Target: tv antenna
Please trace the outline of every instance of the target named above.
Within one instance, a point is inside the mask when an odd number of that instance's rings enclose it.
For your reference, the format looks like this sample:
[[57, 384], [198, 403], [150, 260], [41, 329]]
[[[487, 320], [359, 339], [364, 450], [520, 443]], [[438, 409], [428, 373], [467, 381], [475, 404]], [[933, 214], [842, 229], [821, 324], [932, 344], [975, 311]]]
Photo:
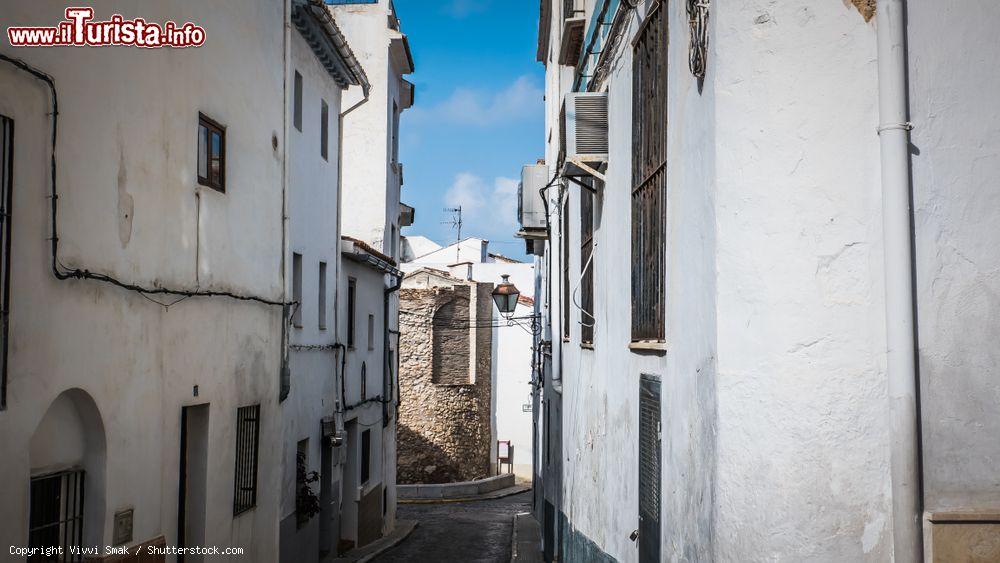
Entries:
[[463, 221], [462, 220], [462, 206], [458, 206], [454, 208], [446, 208], [443, 210], [447, 213], [452, 213], [451, 220], [442, 222], [442, 224], [447, 224], [456, 229], [457, 232], [456, 237], [456, 262], [460, 261], [460, 248], [457, 243], [461, 243], [461, 233]]

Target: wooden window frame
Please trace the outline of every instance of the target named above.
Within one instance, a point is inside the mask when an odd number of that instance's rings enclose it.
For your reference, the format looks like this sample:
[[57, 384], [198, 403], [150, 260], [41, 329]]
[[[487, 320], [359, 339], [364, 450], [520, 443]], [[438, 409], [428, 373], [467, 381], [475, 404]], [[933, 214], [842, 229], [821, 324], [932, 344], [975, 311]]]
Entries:
[[658, 3], [644, 21], [634, 43], [632, 124], [633, 134], [631, 225], [631, 342], [636, 343], [665, 343], [666, 301], [666, 242], [667, 172], [667, 91], [669, 34], [667, 11]]
[[[222, 193], [226, 192], [226, 128], [218, 122], [207, 116], [199, 111], [198, 142], [198, 161], [196, 167], [198, 184], [209, 187]], [[212, 133], [217, 133], [219, 137], [219, 172], [217, 181], [213, 179], [212, 166]], [[201, 145], [202, 127], [206, 130], [205, 146], [203, 151]], [[207, 176], [201, 176], [201, 164], [203, 158], [205, 163]]]
[[255, 507], [257, 498], [257, 487], [259, 452], [259, 442], [261, 411], [261, 406], [257, 404], [237, 408], [237, 415], [235, 457], [234, 488], [233, 517], [237, 516]]

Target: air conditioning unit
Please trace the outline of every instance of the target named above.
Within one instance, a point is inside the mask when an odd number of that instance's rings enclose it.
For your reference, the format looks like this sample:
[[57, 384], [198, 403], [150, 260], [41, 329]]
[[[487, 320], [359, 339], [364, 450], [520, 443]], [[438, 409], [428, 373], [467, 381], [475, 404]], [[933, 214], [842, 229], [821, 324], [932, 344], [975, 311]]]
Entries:
[[603, 180], [603, 174], [597, 169], [608, 160], [608, 102], [607, 93], [586, 92], [566, 93], [561, 113], [560, 125], [562, 141], [561, 149], [566, 163], [562, 175], [575, 177], [586, 176], [594, 176]]
[[547, 220], [544, 201], [541, 191], [550, 181], [549, 167], [544, 164], [535, 164], [522, 167], [522, 177], [518, 192], [518, 219], [523, 229], [517, 235], [523, 238], [546, 238]]

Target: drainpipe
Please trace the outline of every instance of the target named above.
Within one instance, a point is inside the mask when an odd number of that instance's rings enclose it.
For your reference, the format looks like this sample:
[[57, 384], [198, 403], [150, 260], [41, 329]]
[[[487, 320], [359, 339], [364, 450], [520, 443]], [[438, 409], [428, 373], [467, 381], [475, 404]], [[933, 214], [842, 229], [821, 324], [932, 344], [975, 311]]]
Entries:
[[[370, 99], [370, 86], [366, 79], [361, 82], [363, 95], [362, 99], [338, 115], [337, 179], [337, 218], [335, 248], [337, 249], [336, 254], [337, 280], [334, 285], [334, 332], [338, 341], [340, 337], [339, 326], [340, 314], [339, 304], [340, 300], [341, 277], [343, 270], [343, 257], [340, 248], [342, 231], [343, 199], [343, 164], [344, 142], [344, 127], [345, 117]], [[338, 412], [342, 413], [346, 411], [346, 372], [346, 346], [338, 342], [341, 358], [341, 365], [339, 386], [341, 390]]]
[[878, 86], [880, 124], [878, 128], [881, 153], [886, 300], [887, 370], [890, 423], [890, 469], [892, 497], [894, 561], [906, 563], [922, 561], [922, 480], [916, 352], [911, 215], [911, 187], [909, 167], [909, 132], [912, 128], [907, 115], [907, 96], [904, 0], [879, 0], [877, 12]]
[[283, 38], [283, 91], [282, 164], [282, 212], [281, 231], [282, 241], [280, 266], [283, 299], [281, 337], [281, 355], [279, 373], [279, 403], [284, 401], [290, 393], [290, 378], [289, 351], [290, 337], [288, 329], [291, 311], [288, 302], [289, 289], [288, 285], [287, 258], [290, 247], [288, 223], [289, 214], [288, 201], [289, 155], [288, 145], [290, 137], [288, 118], [289, 110], [289, 69], [291, 62], [291, 19], [289, 2], [285, 2], [283, 20], [284, 29]]

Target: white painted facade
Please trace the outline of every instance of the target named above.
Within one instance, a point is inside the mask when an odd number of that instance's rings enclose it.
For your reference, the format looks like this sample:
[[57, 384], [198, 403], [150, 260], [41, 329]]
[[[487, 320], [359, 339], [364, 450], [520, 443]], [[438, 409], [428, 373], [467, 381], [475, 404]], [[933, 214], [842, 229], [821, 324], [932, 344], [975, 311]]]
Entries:
[[[101, 20], [115, 13], [157, 21], [193, 21], [207, 28], [207, 42], [198, 49], [76, 48], [11, 48], [3, 36], [0, 54], [19, 59], [53, 77], [59, 105], [55, 180], [58, 187], [59, 262], [64, 266], [108, 274], [131, 283], [190, 291], [219, 290], [260, 297], [279, 305], [217, 297], [192, 297], [167, 307], [110, 284], [88, 279], [57, 280], [51, 269], [50, 157], [53, 120], [50, 92], [45, 83], [0, 60], [0, 113], [16, 121], [11, 289], [12, 296], [7, 408], [0, 412], [0, 540], [7, 561], [8, 547], [28, 545], [29, 477], [59, 468], [79, 466], [86, 470], [83, 539], [88, 545], [113, 545], [113, 514], [134, 508], [131, 545], [162, 538], [176, 546], [182, 407], [208, 404], [206, 433], [196, 438], [209, 444], [200, 468], [209, 486], [201, 492], [201, 513], [192, 506], [188, 518], [203, 522], [203, 544], [244, 548], [248, 562], [277, 560], [281, 467], [278, 457], [259, 456], [256, 507], [234, 517], [234, 480], [237, 407], [260, 404], [260, 444], [280, 444], [279, 374], [282, 357], [282, 228], [285, 14], [281, 3], [258, 1], [233, 11], [195, 2], [103, 2], [94, 7]], [[199, 185], [197, 179], [199, 111], [226, 127], [226, 193]], [[5, 1], [0, 12], [4, 24], [51, 26], [64, 19], [65, 2]], [[180, 296], [149, 296], [168, 305]]]
[[439, 248], [401, 265], [402, 271], [411, 272], [426, 267], [448, 272], [454, 277], [478, 282], [500, 284], [503, 275], [510, 275], [510, 280], [521, 292], [522, 297], [513, 315], [515, 322], [509, 326], [493, 305], [493, 321], [496, 326], [493, 335], [492, 367], [494, 428], [491, 456], [495, 471], [497, 458], [497, 441], [510, 441], [514, 451], [513, 472], [524, 479], [531, 479], [531, 461], [533, 454], [531, 401], [532, 363], [532, 327], [530, 318], [534, 313], [533, 300], [535, 293], [534, 264], [524, 263], [489, 252], [488, 241], [472, 237], [453, 244]]
[[[579, 309], [571, 307], [570, 338], [561, 340], [561, 222], [569, 220], [571, 288], [579, 284], [579, 187], [569, 182], [549, 190], [550, 237], [539, 263], [539, 309], [550, 329], [541, 338], [551, 344], [552, 369], [542, 370], [536, 478], [545, 474], [540, 497], [554, 506], [555, 516], [539, 511], [550, 551], [569, 559], [639, 561], [637, 545], [628, 536], [637, 529], [639, 376], [653, 373], [662, 379], [661, 559], [672, 561], [908, 561], [894, 549], [893, 518], [918, 520], [920, 514], [894, 515], [891, 476], [881, 169], [880, 163], [876, 27], [848, 3], [792, 2], [764, 5], [742, 1], [710, 4], [708, 72], [701, 86], [688, 70], [689, 27], [684, 3], [662, 3], [669, 16], [667, 190], [666, 342], [659, 354], [630, 349], [631, 252], [632, 41], [650, 3], [629, 14], [622, 48], [600, 90], [609, 92], [610, 155], [595, 212], [595, 340], [592, 351], [580, 345]], [[990, 316], [999, 286], [995, 221], [998, 128], [992, 97], [999, 74], [988, 63], [1000, 48], [986, 38], [1000, 20], [1000, 9], [979, 3], [961, 10], [911, 2], [907, 18], [914, 151], [912, 165], [916, 218], [916, 277], [924, 439], [924, 508], [928, 513], [947, 510], [988, 512], [997, 508], [995, 471], [986, 468], [998, 451], [992, 432], [1000, 417], [981, 402], [995, 395], [996, 327]], [[563, 2], [550, 2], [549, 37], [539, 50], [546, 63], [546, 160], [553, 168], [558, 159], [560, 101], [573, 86], [574, 68], [558, 66]], [[589, 30], [606, 2], [585, 2]], [[611, 0], [606, 22], [627, 3]], [[560, 192], [569, 198], [569, 215], [562, 218]]]
[[343, 207], [352, 211], [343, 216], [342, 233], [363, 241], [396, 260], [399, 256], [400, 214], [400, 190], [403, 184], [403, 169], [398, 157], [399, 124], [402, 112], [413, 105], [414, 87], [403, 78], [414, 70], [407, 38], [400, 30], [400, 24], [391, 0], [378, 0], [372, 3], [354, 4], [333, 2], [330, 8], [356, 55], [368, 74], [372, 88], [367, 100], [360, 94], [349, 92], [343, 101], [345, 110], [361, 103], [344, 117], [344, 134]]
[[[352, 522], [342, 514], [357, 509], [352, 502], [345, 502], [343, 489], [344, 461], [340, 447], [334, 445], [335, 436], [324, 435], [323, 424], [344, 416], [340, 385], [342, 348], [338, 332], [340, 316], [337, 304], [346, 288], [341, 283], [339, 174], [339, 117], [344, 89], [364, 90], [369, 86], [362, 70], [351, 76], [333, 75], [321, 61], [321, 57], [347, 68], [358, 63], [348, 47], [337, 50], [314, 50], [310, 43], [315, 32], [333, 43], [342, 39], [337, 28], [322, 19], [325, 9], [317, 6], [318, 17], [303, 9], [296, 13], [290, 37], [290, 59], [287, 88], [288, 154], [288, 224], [289, 242], [285, 260], [289, 302], [293, 302], [289, 323], [289, 371], [282, 403], [284, 439], [281, 444], [283, 474], [280, 536], [282, 561], [299, 562], [318, 561], [328, 554], [336, 554], [342, 537], [356, 538], [357, 529], [345, 527]], [[300, 492], [298, 456], [304, 454], [304, 472], [319, 472], [319, 481], [309, 486], [320, 501], [320, 512], [307, 518], [300, 513], [297, 498]]]

